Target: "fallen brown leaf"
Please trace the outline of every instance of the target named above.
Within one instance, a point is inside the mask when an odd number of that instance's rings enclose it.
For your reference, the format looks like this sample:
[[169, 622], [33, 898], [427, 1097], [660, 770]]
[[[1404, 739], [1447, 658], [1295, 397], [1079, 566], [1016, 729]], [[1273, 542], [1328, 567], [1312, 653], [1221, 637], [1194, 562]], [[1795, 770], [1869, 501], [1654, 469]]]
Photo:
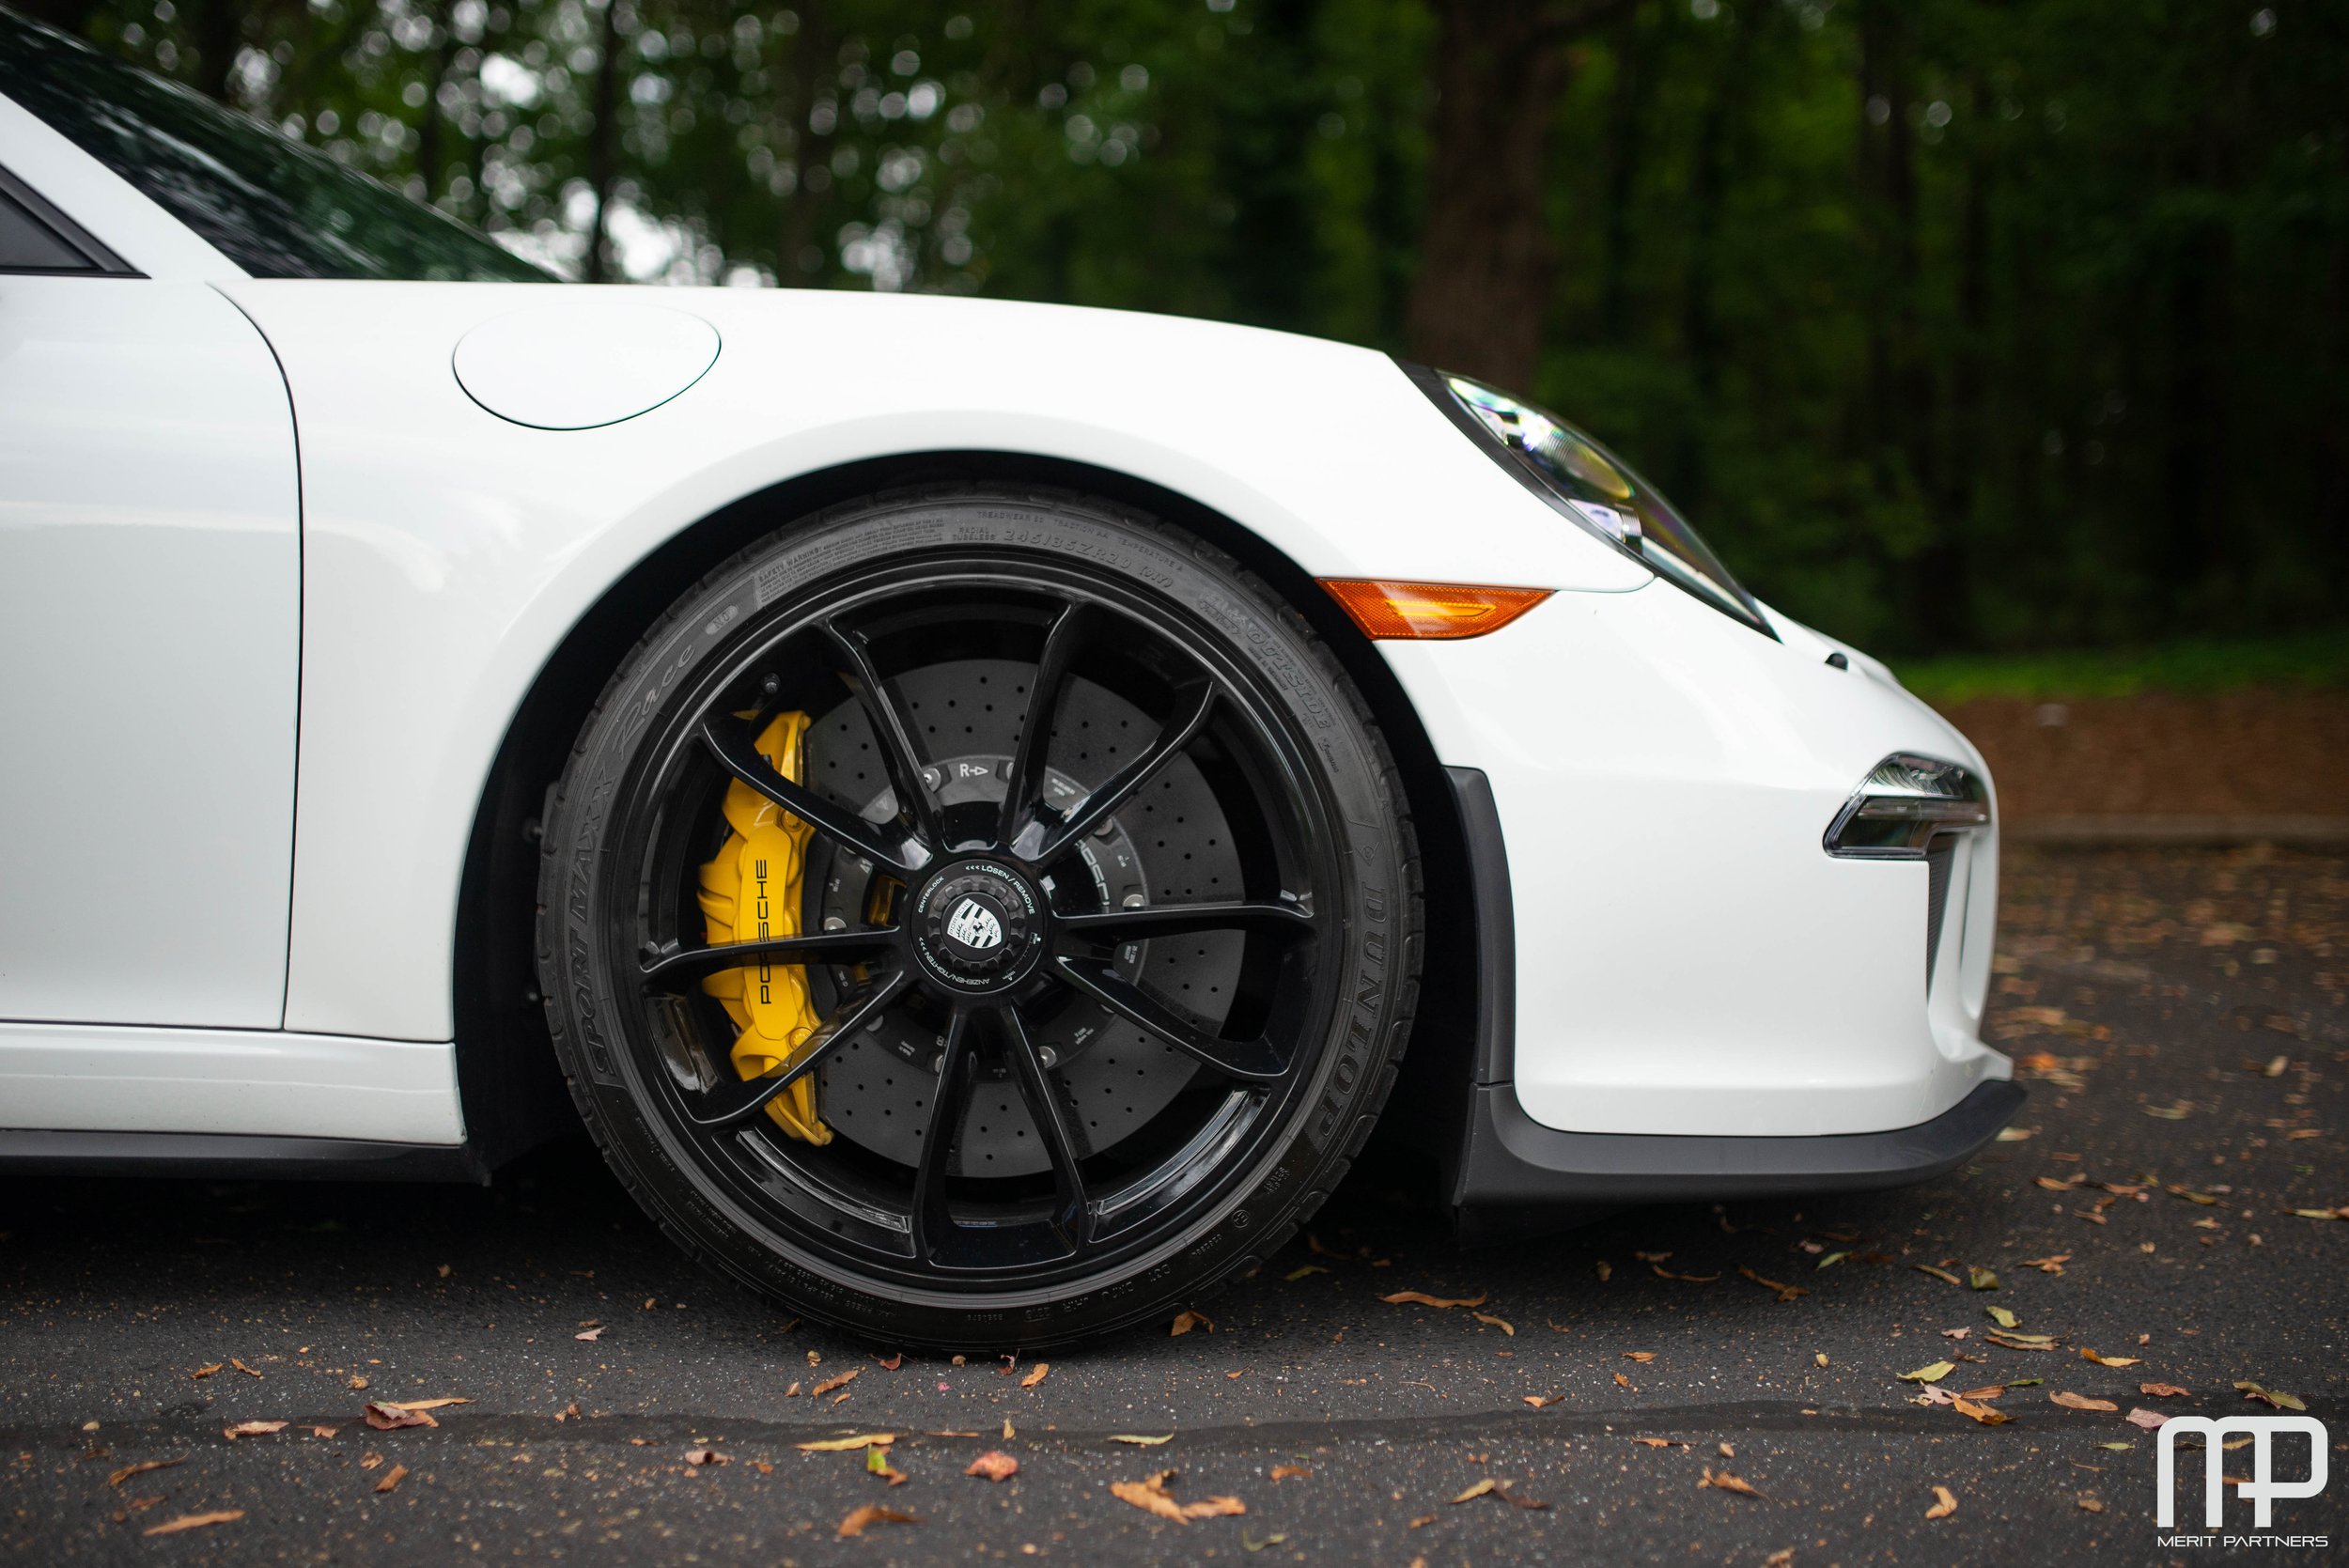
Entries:
[[890, 1463], [889, 1449], [876, 1446], [867, 1449], [865, 1467], [868, 1473], [881, 1478], [892, 1487], [907, 1483], [909, 1478]]
[[843, 1539], [860, 1536], [867, 1527], [877, 1523], [919, 1524], [920, 1520], [914, 1515], [878, 1505], [867, 1504], [851, 1511], [837, 1527], [836, 1536]]
[[1652, 1436], [1634, 1436], [1631, 1440], [1639, 1444], [1652, 1448], [1662, 1449], [1684, 1445], [1677, 1445], [1672, 1440]]
[[1522, 1397], [1522, 1402], [1536, 1409], [1543, 1408], [1554, 1402], [1555, 1396], [1526, 1395]]
[[574, 1339], [583, 1342], [596, 1342], [607, 1331], [603, 1325], [573, 1334]]
[[1957, 1500], [1952, 1493], [1946, 1486], [1935, 1485], [1932, 1490], [1937, 1500], [1926, 1512], [1925, 1516], [1928, 1520], [1946, 1518], [1953, 1514], [1957, 1509]]
[[1508, 1336], [1513, 1338], [1516, 1332], [1512, 1324], [1497, 1316], [1480, 1312], [1475, 1312], [1470, 1314], [1476, 1320], [1500, 1328]]
[[904, 1358], [902, 1353], [897, 1353], [886, 1358], [875, 1358], [876, 1361], [883, 1370], [894, 1371], [899, 1370], [903, 1363]]
[[192, 1378], [198, 1380], [210, 1377], [223, 1370], [223, 1363], [210, 1363], [200, 1367], [192, 1374]]
[[376, 1484], [373, 1490], [379, 1494], [387, 1494], [395, 1490], [409, 1472], [405, 1465], [395, 1465]]
[[237, 1370], [257, 1379], [263, 1379], [263, 1374], [242, 1362], [241, 1358], [231, 1357], [229, 1364]]
[[1244, 1514], [1247, 1511], [1241, 1499], [1226, 1496], [1212, 1497], [1186, 1504], [1176, 1502], [1165, 1487], [1167, 1480], [1178, 1472], [1168, 1469], [1141, 1482], [1112, 1482], [1112, 1494], [1136, 1507], [1178, 1523], [1187, 1523], [1195, 1518]]
[[861, 1375], [862, 1368], [851, 1368], [834, 1376], [817, 1383], [810, 1391], [811, 1397], [819, 1397], [844, 1387]]
[[439, 1425], [429, 1414], [420, 1410], [412, 1411], [404, 1406], [389, 1402], [369, 1401], [363, 1408], [366, 1425], [376, 1430], [388, 1431], [418, 1426], [432, 1427]]
[[2104, 1510], [2104, 1505], [2100, 1500], [2082, 1495], [2076, 1499], [2077, 1505], [2080, 1510], [2092, 1514], [2101, 1514]]
[[1308, 1478], [1314, 1473], [1309, 1467], [1294, 1464], [1275, 1466], [1269, 1473], [1269, 1479], [1275, 1483], [1290, 1478]]
[[1774, 1281], [1762, 1276], [1750, 1267], [1741, 1265], [1738, 1271], [1741, 1276], [1757, 1284], [1777, 1293], [1777, 1298], [1782, 1302], [1791, 1302], [1805, 1295], [1812, 1294], [1808, 1288]]
[[2013, 1418], [1990, 1406], [1959, 1397], [1953, 1401], [1953, 1409], [1982, 1424], [1990, 1425], [2004, 1424]]
[[1160, 1446], [1172, 1440], [1174, 1433], [1161, 1436], [1150, 1436], [1128, 1434], [1114, 1434], [1110, 1436], [1109, 1441], [1137, 1446], [1149, 1447]]
[[2171, 1418], [2161, 1412], [2142, 1407], [2133, 1407], [2123, 1419], [2129, 1423], [2147, 1430], [2157, 1430]]
[[1928, 1275], [1952, 1285], [1959, 1285], [1964, 1282], [1955, 1275], [1944, 1269], [1935, 1266], [1921, 1264], [1911, 1265], [1916, 1271]]
[[147, 1529], [142, 1533], [148, 1536], [163, 1535], [235, 1521], [245, 1516], [245, 1510], [236, 1509], [195, 1514], [186, 1514]]
[[1620, 1387], [1630, 1390], [1637, 1391], [1635, 1387], [1625, 1374], [1618, 1372], [1613, 1374], [1613, 1381]]
[[1635, 1351], [1622, 1353], [1624, 1358], [1627, 1358], [1642, 1364], [1652, 1362], [1656, 1358], [1657, 1353], [1651, 1351]]
[[118, 1486], [132, 1477], [155, 1470], [177, 1466], [185, 1462], [184, 1457], [139, 1462], [114, 1471], [109, 1475], [109, 1485]]
[[336, 1436], [339, 1429], [334, 1426], [322, 1424], [315, 1424], [311, 1429], [313, 1436], [322, 1439], [330, 1439]]
[[369, 1379], [363, 1374], [354, 1374], [349, 1379], [347, 1387], [355, 1391], [366, 1389], [369, 1386]]
[[284, 1420], [272, 1421], [255, 1420], [236, 1423], [224, 1429], [224, 1435], [232, 1441], [241, 1437], [274, 1434], [284, 1430], [289, 1423]]
[[2053, 1391], [2049, 1396], [2051, 1402], [2061, 1406], [2087, 1411], [2109, 1413], [2117, 1411], [2118, 1405], [2110, 1401], [2095, 1399], [2066, 1390]]
[[1192, 1311], [1186, 1310], [1178, 1313], [1172, 1323], [1171, 1333], [1174, 1337], [1189, 1333], [1195, 1327], [1203, 1327], [1212, 1333], [1215, 1327], [1213, 1322], [1203, 1314]]
[[895, 1441], [895, 1433], [871, 1433], [831, 1439], [807, 1442], [795, 1445], [801, 1452], [847, 1452], [873, 1447], [888, 1447]]
[[2130, 1357], [2109, 1358], [2101, 1355], [2092, 1349], [2083, 1348], [2080, 1353], [2083, 1358], [2099, 1365], [2117, 1368], [2123, 1368], [2139, 1364], [2142, 1358]]
[[1388, 1304], [1418, 1304], [1439, 1309], [1471, 1308], [1482, 1306], [1487, 1299], [1487, 1294], [1481, 1294], [1471, 1298], [1440, 1298], [1412, 1289], [1380, 1296], [1380, 1300]]
[[393, 1402], [401, 1408], [412, 1411], [426, 1411], [470, 1404], [472, 1399], [465, 1397], [443, 1397], [417, 1401], [403, 1400]]
[[999, 1451], [988, 1451], [976, 1457], [966, 1469], [965, 1474], [983, 1478], [1000, 1483], [1017, 1473], [1019, 1465], [1017, 1459]]
[[2189, 1396], [2190, 1389], [2165, 1382], [2151, 1381], [2140, 1383], [2139, 1391], [2143, 1396], [2162, 1398]]
[[1019, 1387], [1024, 1389], [1036, 1387], [1050, 1374], [1050, 1366], [1049, 1362], [1036, 1362], [1019, 1382]]
[[730, 1456], [712, 1448], [702, 1447], [689, 1450], [684, 1455], [684, 1460], [689, 1466], [701, 1467], [722, 1466], [730, 1462]]
[[[1416, 1529], [1436, 1522], [1439, 1515], [1431, 1514], [1414, 1517], [1407, 1523], [1407, 1529]], [[1419, 1559], [1418, 1561], [1423, 1563], [1424, 1559]]]
[[1716, 1472], [1706, 1466], [1698, 1485], [1700, 1489], [1710, 1488], [1727, 1491], [1737, 1495], [1762, 1498], [1763, 1495], [1747, 1482], [1726, 1471]]
[[2022, 1266], [2035, 1267], [2042, 1272], [2060, 1276], [2064, 1273], [2064, 1266], [2073, 1254], [2061, 1253], [2023, 1261]]

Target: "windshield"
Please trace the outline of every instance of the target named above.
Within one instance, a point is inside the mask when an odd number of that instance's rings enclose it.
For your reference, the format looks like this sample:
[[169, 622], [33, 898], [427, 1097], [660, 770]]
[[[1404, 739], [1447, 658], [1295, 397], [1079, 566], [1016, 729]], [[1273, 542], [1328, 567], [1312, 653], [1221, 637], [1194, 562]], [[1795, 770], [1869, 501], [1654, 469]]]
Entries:
[[1447, 376], [1446, 385], [1462, 405], [1498, 442], [1541, 479], [1557, 505], [1593, 531], [1638, 555], [1665, 577], [1749, 624], [1767, 629], [1757, 607], [1689, 523], [1651, 486], [1585, 433], [1541, 408], [1464, 377]]
[[0, 8], [0, 91], [115, 171], [255, 276], [548, 282], [549, 275], [485, 237], [303, 145], [179, 85], [141, 72]]

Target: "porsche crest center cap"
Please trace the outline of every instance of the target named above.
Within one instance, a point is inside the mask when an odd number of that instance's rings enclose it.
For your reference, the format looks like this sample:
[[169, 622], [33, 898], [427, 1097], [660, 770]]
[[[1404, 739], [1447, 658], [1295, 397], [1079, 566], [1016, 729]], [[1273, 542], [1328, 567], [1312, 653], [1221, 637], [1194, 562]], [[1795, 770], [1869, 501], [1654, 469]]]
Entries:
[[916, 901], [913, 923], [918, 951], [928, 972], [957, 990], [991, 989], [1022, 975], [1042, 945], [1043, 923], [1040, 898], [1023, 876], [997, 862], [972, 860], [945, 867], [924, 887]]

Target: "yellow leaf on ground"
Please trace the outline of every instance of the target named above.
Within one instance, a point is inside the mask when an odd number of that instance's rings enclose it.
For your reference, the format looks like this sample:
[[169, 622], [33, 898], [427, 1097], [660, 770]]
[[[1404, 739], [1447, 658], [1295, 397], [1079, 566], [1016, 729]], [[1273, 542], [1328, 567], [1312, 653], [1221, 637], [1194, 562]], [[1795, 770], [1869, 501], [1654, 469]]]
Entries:
[[1925, 1265], [1911, 1265], [1916, 1271], [1926, 1274], [1952, 1285], [1958, 1285], [1962, 1283], [1957, 1276], [1938, 1267]]
[[800, 1451], [815, 1452], [847, 1452], [873, 1447], [886, 1447], [895, 1442], [895, 1433], [871, 1433], [831, 1439], [807, 1442], [795, 1445]]
[[2117, 1412], [2118, 1406], [2113, 1402], [2096, 1399], [2065, 1390], [2051, 1392], [2049, 1397], [2052, 1403], [2066, 1407], [2086, 1411], [2108, 1413]]
[[2083, 1358], [2099, 1365], [2117, 1368], [2123, 1368], [2140, 1364], [2141, 1358], [2129, 1357], [2108, 1358], [2101, 1355], [2092, 1349], [2083, 1348], [2080, 1353]]
[[238, 1520], [245, 1516], [245, 1510], [236, 1509], [183, 1515], [144, 1529], [143, 1534], [148, 1536], [163, 1535]]
[[1937, 1500], [1927, 1511], [1925, 1516], [1929, 1520], [1945, 1518], [1953, 1514], [1957, 1509], [1957, 1499], [1946, 1486], [1935, 1485], [1932, 1490]]
[[1513, 1325], [1500, 1317], [1480, 1312], [1470, 1313], [1476, 1320], [1500, 1328], [1509, 1337], [1514, 1337], [1515, 1331]]
[[1487, 1477], [1479, 1481], [1448, 1501], [1455, 1505], [1461, 1504], [1494, 1491], [1498, 1483], [1494, 1478]]
[[374, 1491], [379, 1494], [387, 1494], [395, 1490], [409, 1472], [405, 1465], [396, 1465], [375, 1484]]
[[1028, 1374], [1020, 1379], [1019, 1386], [1024, 1389], [1035, 1387], [1050, 1374], [1050, 1362], [1036, 1362], [1032, 1367]]
[[1110, 1435], [1109, 1441], [1137, 1446], [1153, 1447], [1162, 1445], [1172, 1440], [1174, 1434], [1159, 1436], [1149, 1436], [1127, 1434]]
[[1485, 1305], [1488, 1296], [1483, 1293], [1471, 1298], [1441, 1298], [1413, 1290], [1407, 1290], [1380, 1296], [1380, 1300], [1388, 1304], [1418, 1304], [1439, 1309], [1473, 1308]]
[[810, 1389], [811, 1397], [818, 1397], [844, 1387], [861, 1375], [862, 1368], [852, 1368], [835, 1376], [820, 1381]]
[[1946, 1360], [1939, 1360], [1910, 1372], [1898, 1374], [1899, 1380], [1925, 1383], [1937, 1383], [1954, 1370], [1955, 1363]]

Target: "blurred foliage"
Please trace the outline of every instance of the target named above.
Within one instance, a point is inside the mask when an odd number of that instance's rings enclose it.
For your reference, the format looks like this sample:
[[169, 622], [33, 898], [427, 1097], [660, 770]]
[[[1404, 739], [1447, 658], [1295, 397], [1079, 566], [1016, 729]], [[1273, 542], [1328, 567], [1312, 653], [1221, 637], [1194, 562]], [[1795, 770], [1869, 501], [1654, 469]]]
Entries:
[[2271, 638], [2235, 641], [2186, 639], [2148, 647], [2037, 653], [1950, 655], [1901, 663], [1896, 673], [1904, 685], [1928, 701], [1942, 706], [1981, 698], [2063, 700], [2136, 696], [2142, 693], [2201, 694], [2247, 690], [2349, 691], [2349, 630], [2330, 629]]
[[[1674, 495], [1762, 597], [1843, 637], [1893, 652], [2098, 644], [2338, 623], [2349, 574], [2349, 8], [2333, 0], [1584, 0], [1574, 25], [1542, 36], [1561, 69], [1536, 76], [1550, 126], [1538, 155], [1547, 204], [1528, 262], [1548, 312], [1524, 323], [1523, 388], [1623, 451]], [[226, 100], [579, 276], [978, 292], [1220, 317], [1408, 350], [1432, 167], [1475, 168], [1433, 147], [1439, 58], [1482, 13], [1459, 0], [1008, 0], [965, 9], [870, 0], [17, 0], [48, 21]]]

